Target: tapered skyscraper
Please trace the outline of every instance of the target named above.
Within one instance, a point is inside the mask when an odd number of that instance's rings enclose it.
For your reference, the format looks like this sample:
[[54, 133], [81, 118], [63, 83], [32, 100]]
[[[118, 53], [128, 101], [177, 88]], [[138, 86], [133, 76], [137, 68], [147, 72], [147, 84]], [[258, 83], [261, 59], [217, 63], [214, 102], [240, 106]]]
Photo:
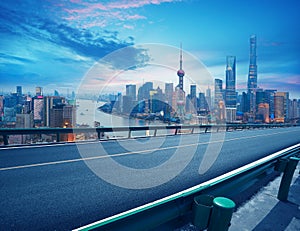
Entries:
[[250, 112], [255, 113], [255, 92], [257, 88], [257, 75], [256, 52], [256, 35], [252, 35], [250, 38], [250, 61], [248, 79], [248, 89], [249, 106]]
[[235, 108], [236, 106], [236, 57], [234, 56], [227, 56], [226, 75], [226, 86], [225, 99], [225, 103], [226, 107], [231, 108]]

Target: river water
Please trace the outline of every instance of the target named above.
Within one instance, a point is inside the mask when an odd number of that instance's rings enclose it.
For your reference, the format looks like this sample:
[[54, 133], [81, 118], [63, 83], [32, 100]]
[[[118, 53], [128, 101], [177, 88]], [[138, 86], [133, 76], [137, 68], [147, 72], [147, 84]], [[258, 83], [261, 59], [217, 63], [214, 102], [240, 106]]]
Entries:
[[[132, 126], [156, 125], [166, 125], [159, 121], [155, 121], [151, 122], [138, 119], [130, 118], [123, 117], [105, 113], [97, 109], [101, 106], [106, 102], [99, 102], [90, 100], [78, 99], [76, 101], [77, 105], [76, 120], [77, 125], [87, 125], [94, 128], [94, 121], [100, 122], [100, 126], [109, 127]], [[147, 135], [145, 131], [134, 132], [139, 136]], [[122, 132], [113, 135], [115, 136], [125, 136], [129, 134]], [[160, 134], [165, 132], [160, 131]]]
[[106, 102], [99, 102], [90, 100], [78, 99], [77, 98], [76, 102], [78, 106], [77, 109], [77, 114], [76, 123], [80, 125], [84, 124], [85, 125], [89, 125], [90, 127], [94, 127], [94, 121], [100, 122], [101, 127], [102, 126], [108, 127], [131, 126], [141, 126], [145, 125], [145, 121], [136, 119], [131, 119], [123, 117], [105, 113], [97, 109], [101, 106]]

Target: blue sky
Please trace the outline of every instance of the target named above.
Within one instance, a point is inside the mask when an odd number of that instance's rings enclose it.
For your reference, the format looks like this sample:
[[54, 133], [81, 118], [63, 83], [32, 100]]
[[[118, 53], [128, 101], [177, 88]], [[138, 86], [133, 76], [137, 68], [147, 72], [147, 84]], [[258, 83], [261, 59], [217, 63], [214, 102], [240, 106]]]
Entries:
[[[299, 59], [300, 49], [300, 18], [299, 14], [300, 2], [291, 0], [282, 1], [272, 0], [234, 1], [235, 0], [220, 1], [185, 0], [179, 1], [165, 0], [116, 1], [78, 0], [13, 0], [0, 2], [0, 90], [15, 91], [15, 85], [21, 85], [29, 91], [33, 91], [35, 86], [42, 86], [45, 91], [51, 92], [55, 89], [61, 92], [77, 89], [93, 71], [98, 63], [113, 52], [133, 45], [121, 59], [118, 55], [110, 56], [108, 67], [128, 77], [110, 80], [97, 68], [97, 77], [93, 83], [95, 93], [104, 82], [115, 87], [115, 91], [119, 91], [127, 83], [140, 83], [134, 75], [139, 75], [140, 80], [151, 80], [154, 75], [162, 82], [170, 81], [177, 82], [176, 69], [178, 65], [179, 53], [178, 48], [182, 41], [184, 52], [184, 69], [193, 81], [199, 83], [200, 90], [213, 83], [213, 78], [220, 78], [224, 80], [226, 55], [233, 55], [237, 56], [237, 88], [243, 90], [246, 86], [249, 61], [249, 38], [251, 34], [257, 34], [257, 43], [258, 85], [263, 88], [276, 89], [290, 92], [291, 98], [300, 98], [300, 63]], [[188, 69], [191, 56], [199, 61], [200, 65], [204, 64], [211, 75], [211, 80], [204, 78], [194, 70]], [[147, 63], [152, 60], [165, 59], [171, 61], [168, 73], [160, 69], [147, 68]], [[150, 46], [143, 44], [160, 44], [155, 52], [147, 51]], [[175, 48], [169, 54], [163, 53], [169, 50], [169, 46]], [[127, 70], [127, 63], [135, 64]], [[145, 71], [136, 71], [143, 66]], [[167, 49], [160, 49], [165, 45]]]

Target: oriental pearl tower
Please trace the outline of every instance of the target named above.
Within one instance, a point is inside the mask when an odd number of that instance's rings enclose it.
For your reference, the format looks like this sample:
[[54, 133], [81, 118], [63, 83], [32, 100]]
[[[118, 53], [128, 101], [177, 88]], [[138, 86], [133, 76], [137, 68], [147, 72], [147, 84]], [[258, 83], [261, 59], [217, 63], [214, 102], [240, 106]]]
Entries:
[[185, 74], [184, 70], [182, 68], [182, 44], [180, 44], [180, 68], [177, 72], [177, 74], [179, 78], [179, 85], [178, 85], [181, 91], [183, 91], [183, 78]]
[[179, 78], [179, 83], [177, 86], [175, 91], [176, 95], [177, 111], [176, 109], [177, 114], [179, 117], [183, 117], [184, 116], [185, 100], [185, 93], [183, 89], [183, 78], [185, 74], [184, 70], [182, 68], [182, 45], [180, 45], [180, 68], [177, 72], [177, 74]]

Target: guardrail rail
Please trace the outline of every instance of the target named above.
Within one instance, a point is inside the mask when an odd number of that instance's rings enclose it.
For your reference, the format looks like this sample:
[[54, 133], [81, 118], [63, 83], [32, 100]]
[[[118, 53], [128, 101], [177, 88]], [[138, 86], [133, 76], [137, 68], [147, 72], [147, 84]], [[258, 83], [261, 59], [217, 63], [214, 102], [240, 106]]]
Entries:
[[226, 131], [242, 129], [254, 129], [271, 128], [290, 127], [296, 125], [288, 124], [223, 124], [219, 125], [173, 125], [161, 126], [163, 125], [155, 126], [137, 126], [115, 127], [108, 127], [86, 128], [0, 128], [0, 136], [2, 136], [4, 145], [9, 145], [9, 135], [21, 135], [48, 134], [52, 134], [56, 135], [56, 142], [60, 142], [60, 134], [69, 134], [92, 133], [97, 133], [98, 140], [105, 139], [103, 135], [104, 133], [123, 132], [128, 132], [127, 138], [132, 138], [132, 131], [153, 131], [153, 136], [156, 136], [158, 130], [172, 130], [174, 131], [173, 135], [181, 134], [183, 130], [189, 133], [194, 133], [197, 129], [201, 132], [213, 132]]
[[82, 227], [75, 229], [76, 231], [97, 230], [126, 230], [130, 231], [137, 230], [152, 230], [171, 230], [169, 225], [173, 225], [179, 220], [184, 219], [192, 220], [192, 209], [195, 197], [202, 195], [211, 195], [232, 198], [248, 189], [261, 179], [275, 173], [275, 171], [284, 172], [278, 195], [279, 200], [286, 200], [292, 175], [299, 160], [300, 150], [300, 143], [290, 147], [270, 155], [232, 171], [183, 191], [177, 193], [172, 195], [130, 210], [104, 219]]

